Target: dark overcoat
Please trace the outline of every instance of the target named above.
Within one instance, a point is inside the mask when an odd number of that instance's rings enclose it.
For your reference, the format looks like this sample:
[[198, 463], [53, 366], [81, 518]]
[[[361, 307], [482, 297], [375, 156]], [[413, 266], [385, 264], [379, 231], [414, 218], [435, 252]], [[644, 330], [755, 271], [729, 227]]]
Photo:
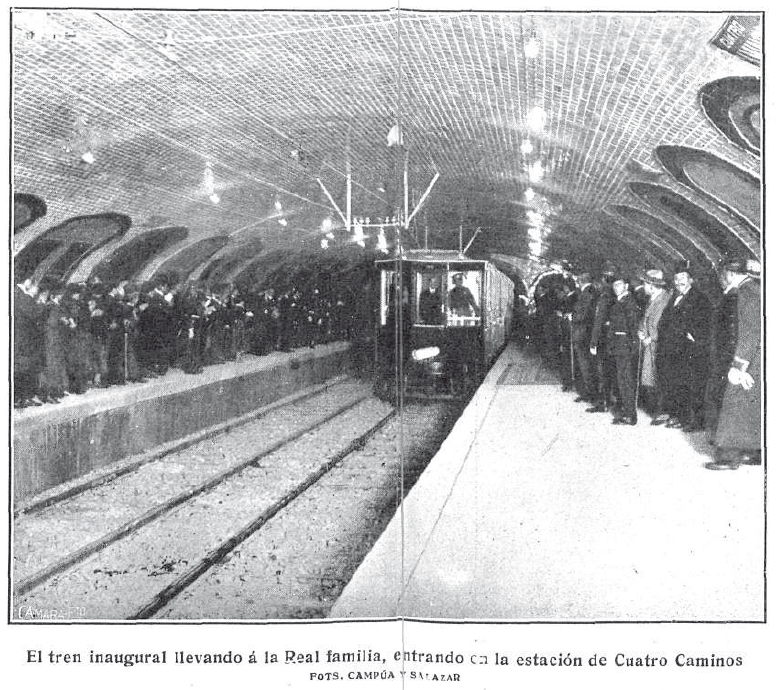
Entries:
[[731, 289], [723, 294], [712, 314], [712, 329], [709, 377], [706, 390], [706, 428], [713, 433], [716, 432], [717, 423], [724, 393], [728, 382], [727, 375], [733, 361], [738, 333], [737, 322], [738, 317], [737, 310], [738, 294], [737, 290]]
[[725, 389], [714, 443], [719, 447], [746, 450], [759, 450], [762, 444], [761, 433], [762, 411], [761, 407], [762, 389], [761, 295], [759, 282], [750, 278], [737, 287], [737, 336], [733, 364], [739, 368], [747, 371], [754, 378], [754, 385], [750, 390], [746, 390], [740, 385], [734, 385], [728, 382]]
[[589, 341], [592, 330], [595, 313], [595, 309], [598, 299], [599, 294], [594, 285], [590, 284], [581, 290], [575, 293], [576, 298], [572, 308], [572, 331], [574, 343], [585, 347], [589, 347]]
[[689, 408], [703, 407], [703, 399], [708, 373], [711, 318], [711, 306], [707, 297], [694, 284], [678, 302], [679, 292], [674, 292], [658, 323], [658, 339], [656, 359], [658, 379], [665, 406], [670, 411], [681, 412]]

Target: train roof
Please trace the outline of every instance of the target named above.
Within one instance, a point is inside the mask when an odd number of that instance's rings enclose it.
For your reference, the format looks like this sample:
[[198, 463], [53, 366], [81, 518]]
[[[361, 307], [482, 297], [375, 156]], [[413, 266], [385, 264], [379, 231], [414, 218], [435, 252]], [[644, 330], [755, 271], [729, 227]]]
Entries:
[[[474, 259], [468, 257], [456, 250], [432, 249], [425, 250], [421, 249], [414, 249], [410, 250], [405, 250], [400, 257], [402, 261], [410, 262], [439, 263], [471, 263], [485, 264], [489, 262], [482, 259]], [[376, 263], [395, 262], [397, 258], [378, 259]]]

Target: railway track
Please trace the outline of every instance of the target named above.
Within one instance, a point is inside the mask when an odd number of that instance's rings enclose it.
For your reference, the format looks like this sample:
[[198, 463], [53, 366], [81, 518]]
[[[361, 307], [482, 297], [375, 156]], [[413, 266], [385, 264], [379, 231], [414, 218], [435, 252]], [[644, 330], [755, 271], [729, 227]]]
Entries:
[[367, 386], [346, 381], [304, 399], [272, 411], [225, 434], [208, 438], [36, 511], [18, 516], [15, 522], [15, 612], [24, 617], [23, 612], [74, 607], [90, 619], [144, 619], [155, 615], [202, 577], [349, 456], [362, 447], [395, 416], [393, 408], [371, 397]]

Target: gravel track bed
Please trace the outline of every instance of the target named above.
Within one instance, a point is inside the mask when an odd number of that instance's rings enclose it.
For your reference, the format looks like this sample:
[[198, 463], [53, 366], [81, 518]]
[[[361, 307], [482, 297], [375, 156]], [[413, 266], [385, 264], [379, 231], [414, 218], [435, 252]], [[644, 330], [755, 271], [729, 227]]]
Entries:
[[23, 579], [78, 549], [98, 539], [160, 504], [255, 455], [291, 434], [313, 423], [320, 417], [371, 392], [370, 384], [344, 381], [310, 398], [272, 411], [258, 419], [207, 439], [187, 448], [143, 465], [136, 470], [36, 513], [18, 516], [14, 522], [14, 581]]
[[[83, 607], [89, 619], [127, 619], [157, 593], [216, 546], [282, 496], [357, 435], [374, 424], [392, 409], [389, 405], [375, 399], [369, 399], [324, 426], [262, 459], [261, 463], [229, 478], [215, 488], [198, 496], [116, 543], [15, 601], [15, 610], [24, 607], [43, 609], [67, 606]], [[251, 444], [253, 452], [257, 449], [256, 438]]]
[[[397, 452], [397, 437], [401, 421], [395, 417], [361, 449], [348, 456], [316, 484], [281, 511], [261, 529], [236, 548], [224, 561], [213, 568], [160, 611], [155, 617], [166, 619], [280, 619], [325, 617], [358, 566], [383, 531], [399, 505], [401, 464]], [[409, 490], [443, 441], [459, 413], [455, 406], [444, 404], [408, 405], [403, 416], [405, 448], [403, 490]]]

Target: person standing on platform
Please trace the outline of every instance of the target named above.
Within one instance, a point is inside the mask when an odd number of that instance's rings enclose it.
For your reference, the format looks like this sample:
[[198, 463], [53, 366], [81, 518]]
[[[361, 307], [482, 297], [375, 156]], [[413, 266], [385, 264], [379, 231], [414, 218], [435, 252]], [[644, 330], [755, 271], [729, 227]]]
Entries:
[[74, 339], [75, 321], [71, 318], [67, 309], [62, 303], [64, 298], [65, 290], [64, 286], [52, 287], [47, 306], [47, 313], [44, 331], [44, 354], [45, 358], [41, 381], [42, 395], [45, 402], [57, 402], [70, 391], [70, 383], [68, 367], [69, 362], [68, 351], [72, 349]]
[[704, 397], [708, 372], [711, 311], [709, 300], [695, 285], [689, 261], [682, 261], [675, 267], [674, 278], [675, 292], [658, 325], [657, 365], [662, 411], [669, 415], [665, 425], [670, 428], [681, 428], [687, 432], [704, 429]]
[[761, 461], [762, 435], [761, 431], [762, 411], [762, 368], [760, 264], [753, 260], [737, 259], [727, 263], [725, 267], [728, 284], [728, 290], [737, 294], [737, 335], [735, 351], [727, 377], [728, 381], [724, 394], [714, 441], [718, 451], [716, 460], [706, 465], [708, 469], [735, 469], [742, 465], [759, 465]]
[[615, 279], [612, 286], [615, 297], [609, 312], [608, 339], [608, 351], [615, 364], [617, 383], [621, 405], [620, 414], [615, 416], [613, 423], [633, 425], [637, 423], [636, 399], [638, 348], [638, 335], [639, 309], [631, 292], [628, 277], [619, 274]]
[[612, 395], [615, 382], [614, 362], [607, 350], [608, 330], [611, 307], [615, 300], [615, 296], [612, 287], [616, 270], [612, 263], [607, 263], [602, 270], [600, 291], [596, 303], [592, 330], [590, 336], [590, 353], [595, 359], [595, 370], [597, 382], [597, 399], [594, 405], [585, 410], [590, 413], [607, 412], [613, 405]]
[[560, 286], [556, 289], [557, 302], [555, 314], [558, 320], [559, 348], [557, 358], [562, 386], [562, 390], [566, 392], [575, 388], [575, 366], [572, 337], [572, 310], [578, 294], [578, 287], [574, 277], [571, 264], [567, 261], [561, 261], [560, 266], [561, 275]]
[[638, 334], [641, 348], [640, 379], [640, 390], [644, 406], [648, 413], [653, 416], [652, 424], [656, 425], [654, 418], [658, 411], [659, 398], [657, 376], [657, 365], [656, 361], [659, 323], [662, 315], [670, 300], [670, 294], [666, 289], [666, 283], [663, 272], [657, 269], [649, 269], [640, 277], [643, 282], [643, 292], [648, 299], [640, 325]]
[[711, 335], [710, 360], [710, 368], [705, 397], [705, 406], [706, 428], [709, 433], [709, 442], [713, 445], [719, 414], [728, 380], [728, 373], [733, 360], [738, 336], [738, 291], [733, 284], [731, 271], [727, 268], [731, 260], [726, 259], [720, 268], [719, 277], [724, 292], [713, 311]]
[[21, 407], [27, 404], [41, 405], [41, 400], [37, 398], [39, 377], [44, 363], [44, 354], [43, 339], [46, 307], [38, 303], [38, 286], [30, 278], [15, 286], [14, 295], [14, 407]]
[[595, 364], [589, 350], [589, 346], [598, 296], [598, 292], [592, 282], [592, 278], [590, 272], [581, 272], [578, 278], [580, 287], [576, 290], [571, 312], [571, 319], [572, 341], [576, 367], [578, 374], [576, 378], [578, 397], [574, 400], [578, 402], [597, 403], [597, 385], [594, 368]]

